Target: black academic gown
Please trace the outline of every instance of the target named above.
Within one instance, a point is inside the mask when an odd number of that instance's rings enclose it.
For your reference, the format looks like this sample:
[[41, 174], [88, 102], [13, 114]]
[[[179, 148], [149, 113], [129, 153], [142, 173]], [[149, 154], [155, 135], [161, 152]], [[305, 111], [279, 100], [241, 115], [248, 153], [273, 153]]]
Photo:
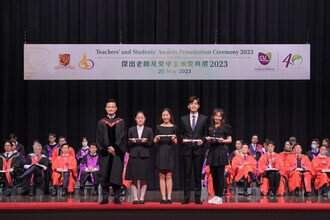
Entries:
[[[96, 143], [100, 157], [100, 182], [102, 187], [107, 187], [111, 185], [111, 184], [122, 185], [122, 175], [124, 164], [124, 157], [126, 149], [127, 142], [126, 137], [126, 129], [125, 125], [124, 120], [118, 117], [111, 119], [107, 117], [100, 120], [97, 125], [96, 134]], [[109, 146], [114, 147], [116, 155], [112, 156], [107, 150]], [[103, 122], [107, 120], [107, 123]]]

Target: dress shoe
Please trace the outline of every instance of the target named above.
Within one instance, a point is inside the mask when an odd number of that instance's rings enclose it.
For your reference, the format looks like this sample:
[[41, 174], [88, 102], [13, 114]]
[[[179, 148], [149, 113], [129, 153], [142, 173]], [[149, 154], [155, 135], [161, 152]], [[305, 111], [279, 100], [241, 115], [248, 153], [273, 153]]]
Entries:
[[195, 204], [203, 204], [203, 202], [199, 199], [197, 200], [195, 200]]
[[67, 192], [66, 193], [66, 189], [62, 189], [61, 194], [61, 196], [66, 196]]
[[10, 189], [7, 189], [5, 193], [5, 197], [6, 195], [7, 197], [11, 195], [11, 193]]
[[140, 202], [138, 200], [134, 200], [133, 203], [134, 204], [138, 204]]
[[52, 191], [52, 196], [56, 196], [57, 194], [57, 188], [54, 188]]
[[121, 202], [119, 198], [118, 196], [118, 198], [114, 197], [114, 204], [121, 204]]
[[311, 193], [309, 192], [305, 192], [304, 195], [306, 197], [310, 197], [311, 195]]
[[90, 190], [90, 195], [94, 195], [92, 196], [98, 195], [98, 191], [97, 188], [92, 188], [91, 192]]
[[186, 199], [182, 201], [181, 204], [189, 204], [191, 202], [187, 199]]
[[108, 204], [109, 202], [110, 201], [106, 198], [103, 198], [99, 204], [102, 204], [100, 205], [104, 204]]
[[80, 188], [80, 193], [78, 193], [82, 196], [85, 196], [84, 188]]

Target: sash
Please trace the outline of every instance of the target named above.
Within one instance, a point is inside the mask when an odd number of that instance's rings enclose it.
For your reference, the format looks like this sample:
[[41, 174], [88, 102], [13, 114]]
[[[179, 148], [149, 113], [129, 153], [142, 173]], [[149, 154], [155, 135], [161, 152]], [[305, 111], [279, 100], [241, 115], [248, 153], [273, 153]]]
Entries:
[[116, 122], [111, 123], [104, 118], [100, 120], [102, 121], [107, 125], [110, 127], [112, 127], [117, 124], [121, 122], [122, 121], [124, 120], [120, 118], [117, 119], [119, 120], [114, 121]]

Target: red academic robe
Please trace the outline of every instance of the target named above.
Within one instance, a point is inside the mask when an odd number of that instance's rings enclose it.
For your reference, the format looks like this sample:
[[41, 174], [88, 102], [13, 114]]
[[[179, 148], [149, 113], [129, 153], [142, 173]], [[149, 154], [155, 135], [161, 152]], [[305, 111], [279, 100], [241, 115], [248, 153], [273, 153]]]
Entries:
[[258, 169], [260, 177], [262, 183], [260, 187], [260, 190], [263, 195], [267, 195], [269, 191], [270, 187], [269, 186], [269, 182], [268, 178], [264, 177], [263, 176], [269, 166], [269, 163], [272, 163], [272, 167], [277, 169], [281, 175], [280, 181], [278, 189], [278, 194], [280, 195], [284, 195], [285, 189], [285, 181], [284, 176], [286, 172], [285, 173], [284, 163], [281, 156], [279, 154], [275, 153], [274, 152], [271, 156], [269, 153], [264, 153], [260, 158], [258, 162]]
[[311, 172], [314, 178], [315, 178], [314, 183], [315, 189], [320, 189], [325, 183], [328, 188], [330, 181], [330, 177], [327, 173], [323, 173], [322, 170], [326, 169], [330, 169], [330, 157], [318, 155], [318, 156], [313, 159], [312, 161], [311, 168]]
[[[295, 170], [297, 167], [297, 158], [296, 154], [292, 154], [287, 157], [285, 164], [288, 180], [289, 190], [290, 192], [294, 191], [297, 187], [300, 189], [305, 189], [306, 192], [311, 192], [311, 182], [312, 176], [310, 172], [311, 168], [311, 163], [309, 159], [306, 155], [300, 154], [301, 162], [301, 167], [308, 171], [304, 172], [300, 172]], [[304, 181], [301, 180], [303, 179]]]
[[[58, 156], [59, 153], [59, 148], [58, 148], [53, 152], [52, 161], [54, 161], [59, 155]], [[69, 155], [75, 158], [76, 156], [75, 157], [75, 152], [73, 148], [71, 147], [69, 147], [68, 152]]]
[[289, 152], [283, 151], [278, 154], [281, 156], [283, 161], [285, 162], [288, 156], [293, 154], [293, 152]]
[[[244, 177], [248, 179], [249, 182], [251, 182], [250, 176], [247, 174], [252, 171], [253, 175], [256, 171], [256, 165], [257, 163], [253, 156], [247, 155], [245, 160], [244, 161], [244, 157], [240, 155], [236, 155], [233, 159], [232, 162], [232, 168], [234, 172], [234, 178], [236, 182], [237, 182]], [[242, 166], [241, 168], [239, 167]]]
[[68, 192], [74, 192], [75, 186], [77, 179], [77, 168], [76, 170], [77, 165], [75, 157], [72, 156], [68, 154], [63, 155], [63, 154], [59, 156], [53, 161], [52, 167], [53, 173], [52, 172], [53, 185], [55, 186], [59, 186], [63, 184], [63, 179], [61, 178], [62, 174], [56, 171], [58, 169], [68, 169], [70, 172], [69, 183], [68, 188]]

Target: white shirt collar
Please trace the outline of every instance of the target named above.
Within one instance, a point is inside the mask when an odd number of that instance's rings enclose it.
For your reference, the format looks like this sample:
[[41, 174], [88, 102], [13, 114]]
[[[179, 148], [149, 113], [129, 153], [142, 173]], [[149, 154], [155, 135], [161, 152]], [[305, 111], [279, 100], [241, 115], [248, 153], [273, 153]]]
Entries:
[[13, 153], [11, 150], [10, 152], [5, 152], [5, 154], [4, 152], [5, 156], [10, 157]]
[[107, 115], [108, 118], [111, 119], [115, 118], [116, 114], [112, 115], [114, 116]]
[[197, 111], [196, 113], [192, 114], [194, 113], [190, 113], [190, 118], [193, 118], [191, 117], [196, 116], [196, 120], [198, 117], [199, 113]]

